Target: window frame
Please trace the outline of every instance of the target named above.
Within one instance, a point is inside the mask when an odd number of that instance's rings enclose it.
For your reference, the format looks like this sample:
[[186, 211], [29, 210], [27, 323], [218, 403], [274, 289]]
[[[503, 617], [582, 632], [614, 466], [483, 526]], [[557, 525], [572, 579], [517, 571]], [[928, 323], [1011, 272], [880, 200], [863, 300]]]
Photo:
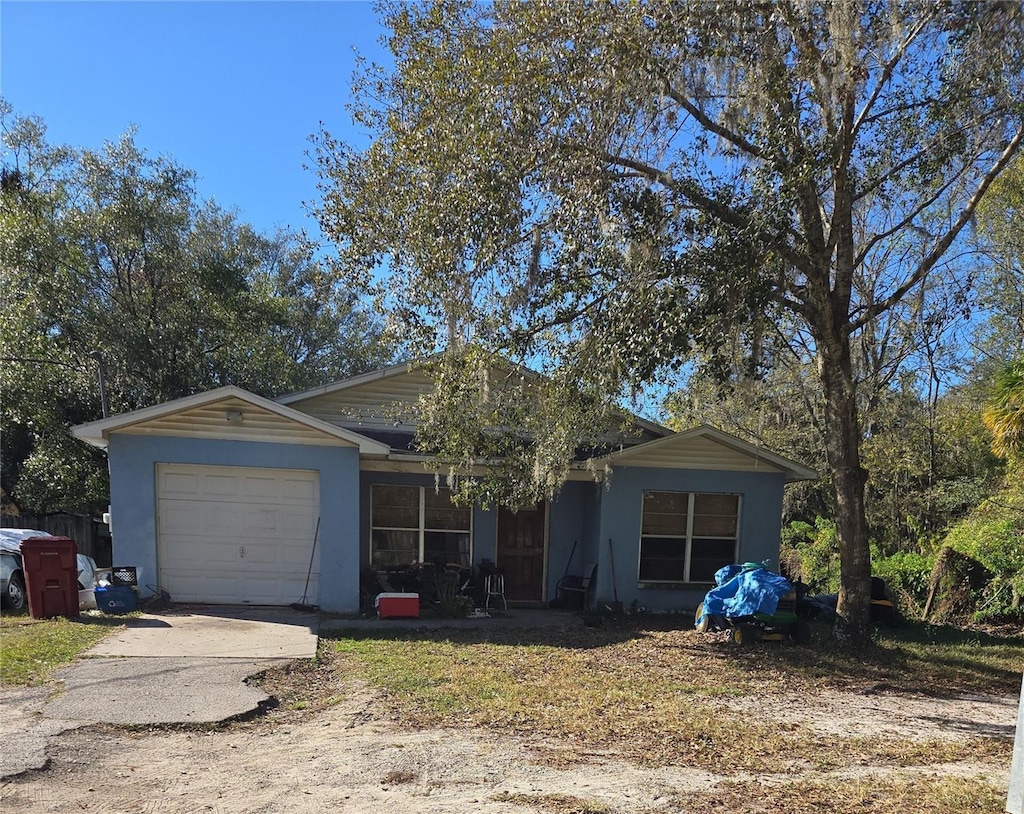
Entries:
[[[692, 584], [713, 584], [713, 580], [692, 580], [691, 575], [693, 544], [695, 540], [710, 540], [733, 541], [731, 564], [737, 561], [741, 536], [741, 523], [743, 494], [734, 492], [700, 492], [659, 489], [646, 489], [642, 490], [637, 569], [638, 584], [643, 586], [656, 585], [678, 586]], [[736, 498], [735, 521], [735, 530], [733, 536], [720, 536], [704, 534], [695, 536], [693, 531], [696, 499], [701, 496], [727, 496]], [[649, 495], [687, 495], [685, 534], [645, 533], [644, 528], [645, 505]], [[684, 549], [684, 566], [682, 579], [658, 578], [642, 577], [644, 556], [644, 538], [678, 540], [683, 541]]]
[[[469, 540], [468, 561], [459, 565], [471, 565], [473, 561], [474, 540], [473, 529], [474, 517], [473, 506], [457, 507], [468, 512], [469, 527], [465, 529], [451, 529], [426, 527], [427, 510], [426, 499], [427, 490], [451, 493], [450, 489], [443, 487], [438, 488], [413, 484], [391, 483], [373, 483], [370, 492], [370, 503], [368, 557], [370, 567], [378, 570], [399, 567], [395, 565], [375, 564], [374, 559], [374, 537], [376, 531], [415, 533], [417, 537], [417, 562], [421, 563], [425, 562], [426, 550], [426, 536], [431, 533], [452, 534], [466, 534]], [[417, 527], [391, 526], [379, 526], [374, 524], [374, 509], [378, 487], [384, 488], [397, 487], [402, 489], [417, 490]]]

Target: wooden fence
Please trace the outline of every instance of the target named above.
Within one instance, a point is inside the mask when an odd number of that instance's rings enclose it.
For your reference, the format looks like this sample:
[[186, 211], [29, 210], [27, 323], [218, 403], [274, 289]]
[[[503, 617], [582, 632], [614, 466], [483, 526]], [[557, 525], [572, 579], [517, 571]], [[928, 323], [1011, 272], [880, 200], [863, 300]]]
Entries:
[[23, 528], [44, 531], [55, 536], [68, 537], [76, 541], [79, 553], [92, 557], [100, 567], [108, 567], [112, 565], [111, 537], [107, 526], [88, 515], [65, 513], [51, 513], [36, 515], [28, 514], [12, 515], [0, 514], [0, 528]]

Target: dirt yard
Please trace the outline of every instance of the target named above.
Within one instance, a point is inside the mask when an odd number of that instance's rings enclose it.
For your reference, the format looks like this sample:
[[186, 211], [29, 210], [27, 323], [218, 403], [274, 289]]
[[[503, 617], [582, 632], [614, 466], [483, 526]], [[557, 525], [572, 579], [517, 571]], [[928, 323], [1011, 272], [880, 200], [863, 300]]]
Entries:
[[[275, 709], [258, 718], [215, 729], [128, 731], [111, 727], [96, 727], [64, 733], [52, 746], [50, 766], [0, 785], [0, 811], [13, 812], [216, 812], [220, 814], [319, 814], [323, 812], [554, 812], [558, 814], [653, 814], [657, 812], [772, 812], [771, 790], [807, 780], [811, 788], [841, 789], [857, 798], [856, 811], [898, 811], [900, 803], [874, 804], [871, 790], [888, 785], [910, 795], [917, 784], [950, 777], [984, 780], [992, 789], [989, 804], [1007, 789], [1009, 760], [982, 758], [976, 763], [937, 764], [903, 769], [882, 765], [853, 765], [838, 771], [821, 772], [812, 765], [751, 778], [727, 772], [719, 774], [676, 766], [646, 770], [607, 751], [581, 751], [568, 744], [465, 729], [412, 731], [381, 715], [376, 693], [357, 681], [347, 680], [336, 704], [318, 709]], [[764, 714], [805, 737], [820, 738], [824, 750], [832, 733], [925, 740], [1013, 735], [1018, 699], [980, 696], [952, 699], [898, 695], [879, 685], [854, 692], [827, 691], [812, 698], [780, 696], [722, 702], [722, 714]], [[838, 803], [799, 810], [838, 811], [854, 810]], [[761, 801], [742, 802], [753, 788]]]

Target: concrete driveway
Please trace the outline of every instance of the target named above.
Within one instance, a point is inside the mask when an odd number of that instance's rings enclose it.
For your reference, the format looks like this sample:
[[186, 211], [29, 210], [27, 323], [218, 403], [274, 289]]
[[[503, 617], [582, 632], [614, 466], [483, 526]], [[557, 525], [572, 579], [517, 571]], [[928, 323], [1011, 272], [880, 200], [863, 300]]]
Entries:
[[317, 652], [318, 614], [297, 612], [287, 608], [192, 606], [165, 612], [147, 614], [128, 620], [126, 629], [103, 640], [84, 654], [93, 657], [244, 659], [249, 660], [313, 658]]
[[315, 657], [318, 639], [319, 615], [280, 608], [193, 606], [146, 614], [126, 620], [126, 627], [87, 651], [81, 660], [55, 673], [46, 686], [6, 691], [2, 697], [4, 714], [0, 719], [0, 778], [47, 765], [46, 746], [49, 739], [67, 730], [95, 723], [110, 723], [131, 725], [216, 722], [255, 711], [269, 698], [259, 690], [245, 683], [246, 678], [268, 667], [294, 659]]

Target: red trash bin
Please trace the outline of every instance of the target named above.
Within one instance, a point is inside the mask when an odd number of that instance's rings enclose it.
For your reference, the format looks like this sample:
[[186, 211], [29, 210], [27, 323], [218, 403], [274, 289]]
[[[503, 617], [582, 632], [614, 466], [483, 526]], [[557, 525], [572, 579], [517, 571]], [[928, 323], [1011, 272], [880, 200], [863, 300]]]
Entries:
[[20, 545], [30, 616], [37, 619], [58, 616], [73, 618], [79, 615], [77, 568], [77, 544], [73, 539], [65, 537], [34, 537], [23, 540]]

